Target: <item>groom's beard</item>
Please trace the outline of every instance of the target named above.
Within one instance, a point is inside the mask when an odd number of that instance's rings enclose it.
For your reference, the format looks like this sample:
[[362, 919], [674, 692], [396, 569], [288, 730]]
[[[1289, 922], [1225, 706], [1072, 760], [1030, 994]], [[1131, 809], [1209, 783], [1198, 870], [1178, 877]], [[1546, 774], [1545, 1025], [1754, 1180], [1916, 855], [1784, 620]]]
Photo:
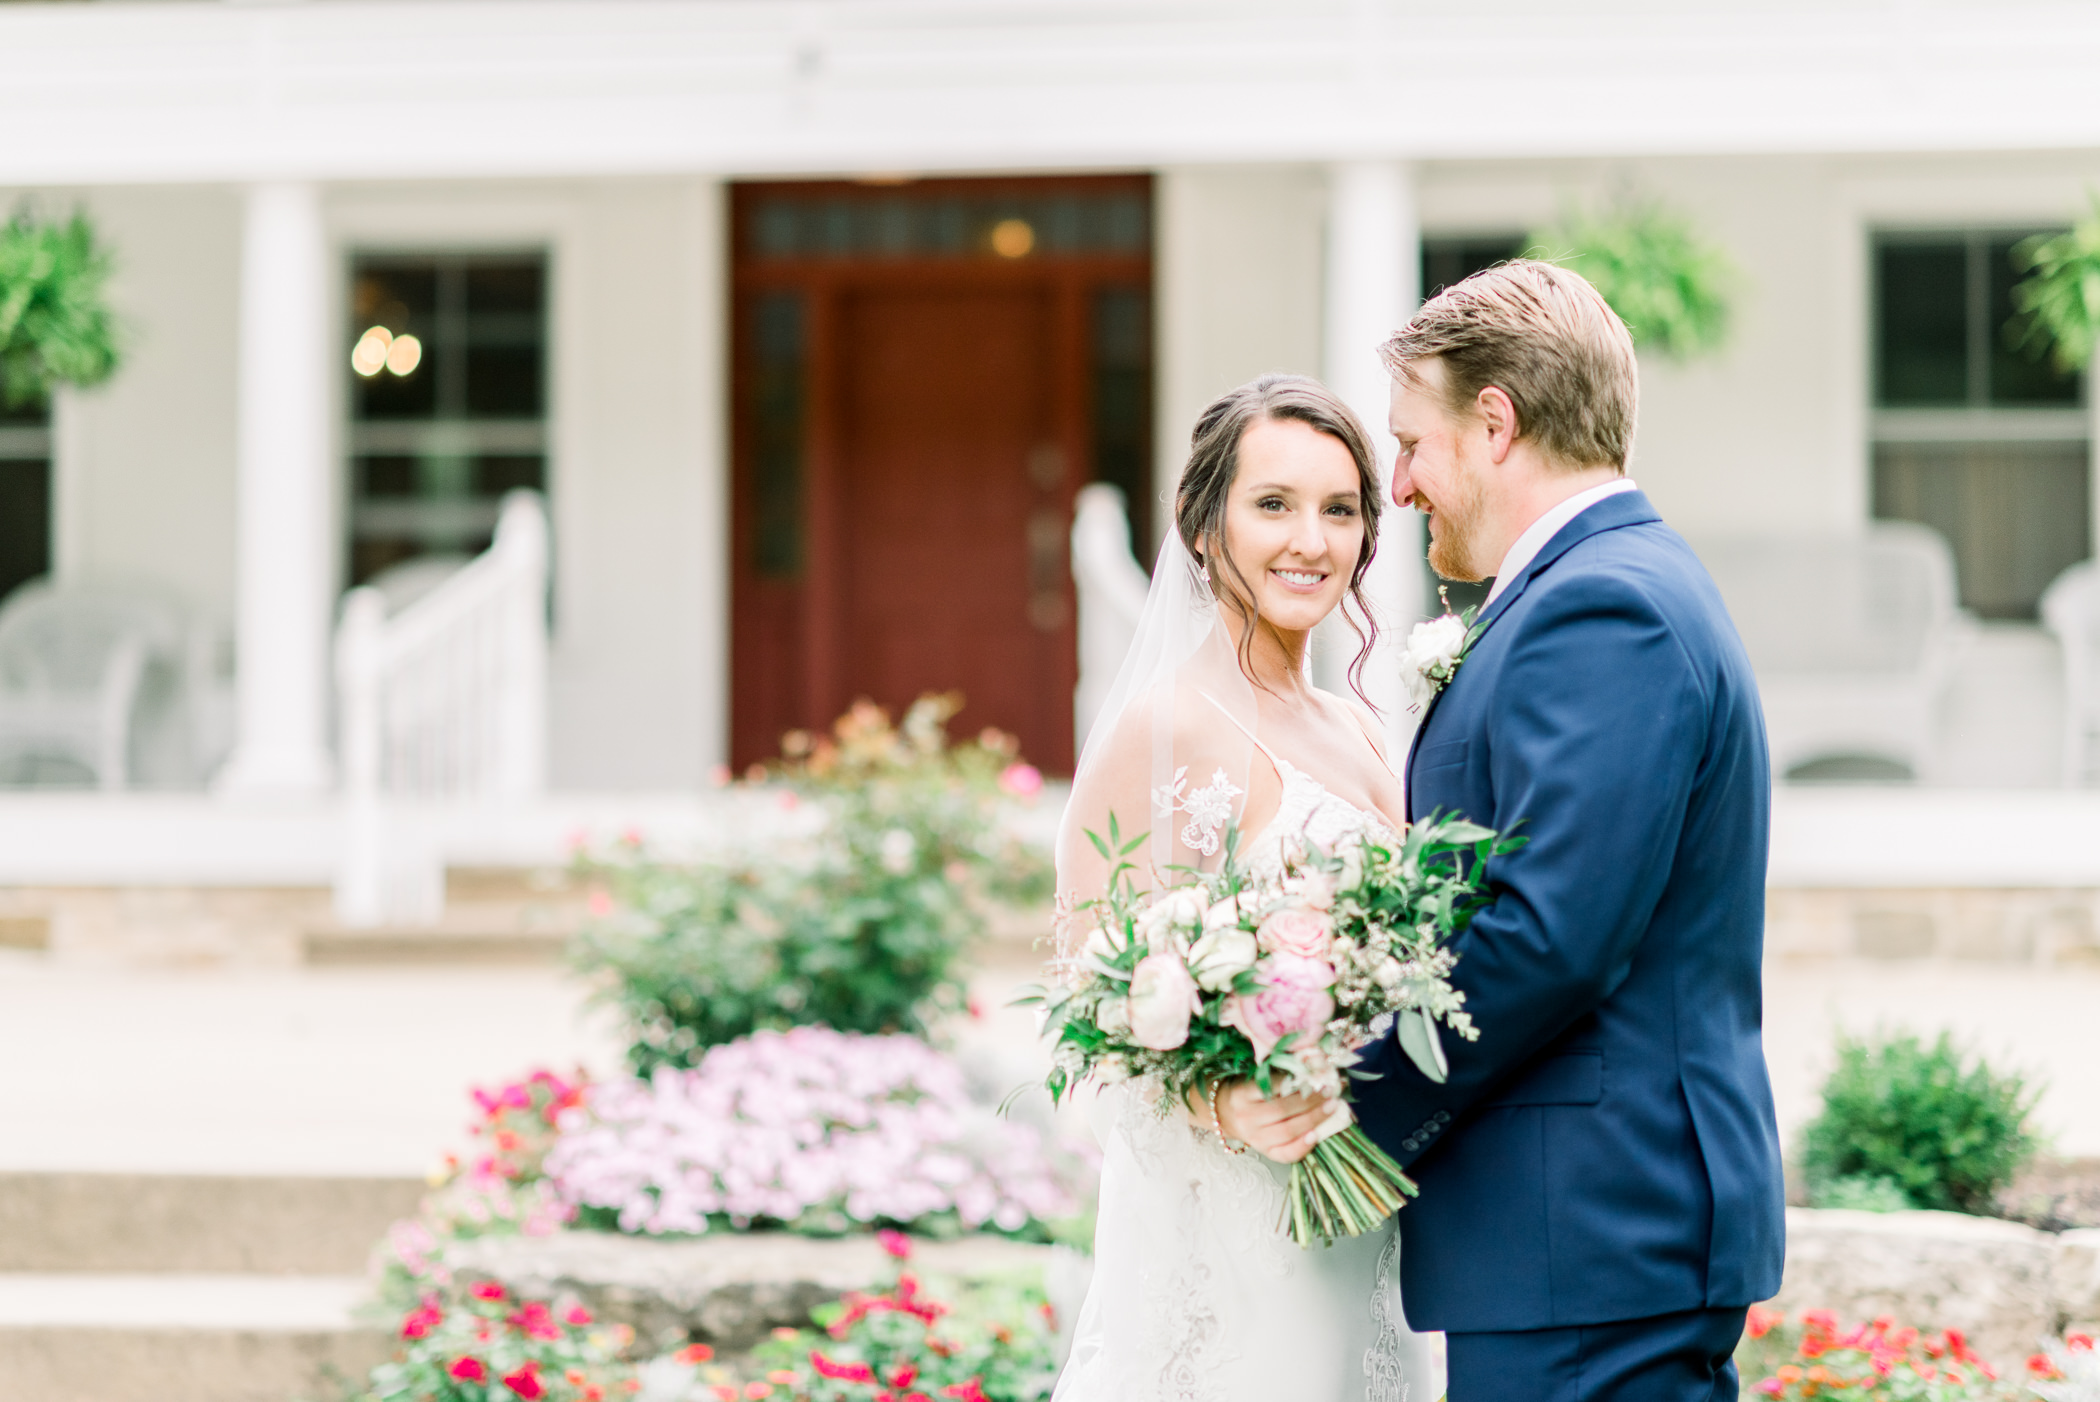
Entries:
[[1455, 581], [1476, 582], [1486, 577], [1486, 570], [1474, 557], [1474, 541], [1479, 529], [1483, 495], [1471, 474], [1462, 470], [1448, 499], [1433, 502], [1431, 542], [1427, 558], [1431, 567], [1440, 577]]

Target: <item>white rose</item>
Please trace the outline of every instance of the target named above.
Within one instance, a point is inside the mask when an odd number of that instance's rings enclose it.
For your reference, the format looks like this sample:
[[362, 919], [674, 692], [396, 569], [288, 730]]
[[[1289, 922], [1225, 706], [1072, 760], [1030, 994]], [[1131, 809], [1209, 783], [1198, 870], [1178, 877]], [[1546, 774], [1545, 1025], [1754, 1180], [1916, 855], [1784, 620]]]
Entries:
[[1152, 953], [1185, 950], [1187, 941], [1175, 939], [1178, 933], [1198, 927], [1202, 922], [1204, 910], [1202, 895], [1198, 889], [1184, 887], [1167, 892], [1138, 916], [1136, 926], [1138, 935]]
[[1125, 947], [1120, 928], [1112, 929], [1106, 926], [1096, 926], [1088, 935], [1082, 950], [1082, 962], [1096, 972], [1112, 978], [1121, 978], [1125, 976], [1111, 965], [1121, 955]]
[[1128, 998], [1114, 997], [1103, 1000], [1097, 1008], [1094, 1018], [1095, 1025], [1110, 1036], [1120, 1037], [1127, 1035], [1131, 1028]]
[[1206, 990], [1220, 992], [1229, 990], [1240, 973], [1252, 968], [1259, 954], [1256, 935], [1236, 926], [1227, 926], [1207, 933], [1196, 942], [1189, 952], [1190, 967], [1197, 983]]
[[1411, 632], [1403, 653], [1402, 672], [1412, 699], [1418, 704], [1425, 703], [1449, 679], [1465, 648], [1467, 627], [1456, 615], [1447, 615], [1418, 624]]
[[1236, 926], [1241, 918], [1240, 899], [1236, 896], [1227, 898], [1212, 905], [1202, 914], [1201, 922], [1205, 932]]
[[1140, 961], [1133, 974], [1128, 1004], [1132, 1041], [1149, 1049], [1165, 1051], [1180, 1047], [1187, 1039], [1189, 1020], [1200, 1009], [1200, 992], [1186, 965], [1178, 956], [1170, 953], [1151, 955]]

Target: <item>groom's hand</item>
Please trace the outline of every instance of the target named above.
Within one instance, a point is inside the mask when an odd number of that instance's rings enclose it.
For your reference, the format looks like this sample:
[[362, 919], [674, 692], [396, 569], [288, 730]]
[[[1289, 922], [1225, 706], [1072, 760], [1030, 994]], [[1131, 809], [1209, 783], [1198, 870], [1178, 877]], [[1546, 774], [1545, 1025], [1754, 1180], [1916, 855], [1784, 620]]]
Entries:
[[1316, 1144], [1322, 1124], [1328, 1119], [1333, 1101], [1316, 1094], [1300, 1094], [1266, 1099], [1252, 1080], [1235, 1080], [1221, 1087], [1216, 1100], [1218, 1127], [1223, 1136], [1240, 1141], [1278, 1163], [1294, 1163], [1304, 1158]]

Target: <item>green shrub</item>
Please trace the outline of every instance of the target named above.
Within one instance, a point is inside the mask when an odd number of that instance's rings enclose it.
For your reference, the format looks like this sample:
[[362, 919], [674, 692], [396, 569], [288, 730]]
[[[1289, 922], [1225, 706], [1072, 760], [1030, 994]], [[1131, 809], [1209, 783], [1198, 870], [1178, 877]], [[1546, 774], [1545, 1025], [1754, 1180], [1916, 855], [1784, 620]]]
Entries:
[[1972, 1066], [1944, 1032], [1930, 1048], [1909, 1034], [1869, 1042], [1839, 1036], [1836, 1067], [1823, 1087], [1824, 1110], [1806, 1129], [1804, 1163], [1812, 1199], [1819, 1207], [1893, 1202], [1899, 1193], [1906, 1206], [1984, 1214], [1992, 1212], [1995, 1196], [2034, 1154], [2037, 1144], [2026, 1123], [2037, 1095], [2016, 1072], [1998, 1076], [1979, 1058]]
[[745, 781], [774, 787], [788, 804], [816, 804], [822, 819], [809, 839], [758, 861], [686, 864], [659, 861], [635, 841], [585, 865], [586, 876], [612, 897], [613, 911], [580, 938], [576, 959], [585, 970], [611, 974], [608, 995], [629, 1021], [631, 1066], [644, 1076], [660, 1065], [692, 1067], [706, 1049], [759, 1030], [814, 1024], [850, 1032], [924, 1032], [928, 1015], [961, 1006], [964, 992], [955, 957], [984, 931], [988, 902], [1041, 899], [1049, 888], [1048, 859], [1004, 829], [998, 820], [1002, 803], [1035, 796], [1041, 776], [1016, 757], [1013, 739], [993, 730], [963, 744], [949, 744], [943, 726], [961, 704], [955, 696], [923, 696], [894, 729], [882, 710], [864, 701], [837, 723], [831, 736], [789, 735], [784, 760]]

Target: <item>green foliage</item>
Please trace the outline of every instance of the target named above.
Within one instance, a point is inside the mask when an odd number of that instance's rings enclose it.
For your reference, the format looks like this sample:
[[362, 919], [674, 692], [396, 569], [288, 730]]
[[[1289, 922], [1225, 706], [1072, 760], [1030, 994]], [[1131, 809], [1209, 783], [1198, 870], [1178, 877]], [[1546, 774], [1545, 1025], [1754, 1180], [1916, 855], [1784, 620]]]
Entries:
[[1568, 211], [1557, 224], [1533, 233], [1531, 255], [1553, 259], [1588, 279], [1628, 326], [1637, 347], [1653, 349], [1674, 360], [1686, 361], [1718, 349], [1728, 334], [1737, 271], [1724, 250], [1702, 240], [1687, 220], [1652, 202], [1624, 198], [1599, 212]]
[[[1830, 1196], [1876, 1192], [1884, 1202], [1891, 1187], [1915, 1207], [1989, 1214], [1996, 1195], [2034, 1154], [2038, 1144], [2026, 1125], [2037, 1095], [2017, 1072], [1998, 1076], [1979, 1058], [1972, 1066], [1944, 1032], [1930, 1048], [1909, 1034], [1868, 1042], [1841, 1036], [1837, 1046], [1838, 1064], [1823, 1087], [1824, 1110], [1805, 1132], [1804, 1165], [1816, 1205], [1835, 1205]], [[1880, 1189], [1838, 1188], [1841, 1181], [1883, 1179]]]
[[65, 224], [39, 222], [26, 210], [18, 210], [0, 230], [0, 406], [16, 408], [43, 403], [56, 383], [90, 386], [108, 379], [120, 362], [115, 321], [102, 297], [111, 261], [84, 215], [77, 213]]
[[2027, 274], [2011, 291], [2016, 314], [2005, 330], [2012, 345], [2037, 356], [2048, 353], [2060, 371], [2081, 371], [2091, 362], [2100, 328], [2100, 192], [2091, 194], [2092, 212], [2067, 233], [2024, 239], [2013, 251], [2014, 268]]
[[1915, 1205], [1903, 1188], [1895, 1179], [1885, 1176], [1858, 1175], [1838, 1178], [1819, 1185], [1814, 1196], [1814, 1205], [1820, 1208], [1855, 1210], [1885, 1213], [1912, 1209]]
[[584, 934], [575, 954], [583, 969], [611, 974], [608, 994], [631, 1027], [630, 1064], [642, 1076], [661, 1065], [692, 1067], [706, 1049], [761, 1029], [816, 1024], [853, 1032], [924, 1032], [929, 1014], [961, 1007], [964, 992], [955, 957], [985, 931], [988, 903], [1040, 900], [1050, 887], [1048, 859], [1002, 828], [998, 810], [1008, 800], [1033, 798], [1041, 776], [1016, 758], [1012, 738], [991, 730], [966, 743], [949, 744], [943, 726], [961, 705], [955, 696], [922, 697], [894, 729], [883, 711], [864, 701], [838, 722], [831, 737], [788, 736], [784, 761], [751, 777], [746, 787], [770, 785], [785, 807], [812, 806], [819, 818], [807, 839], [757, 861], [686, 864], [659, 862], [633, 841], [584, 867], [614, 902], [612, 916]]

